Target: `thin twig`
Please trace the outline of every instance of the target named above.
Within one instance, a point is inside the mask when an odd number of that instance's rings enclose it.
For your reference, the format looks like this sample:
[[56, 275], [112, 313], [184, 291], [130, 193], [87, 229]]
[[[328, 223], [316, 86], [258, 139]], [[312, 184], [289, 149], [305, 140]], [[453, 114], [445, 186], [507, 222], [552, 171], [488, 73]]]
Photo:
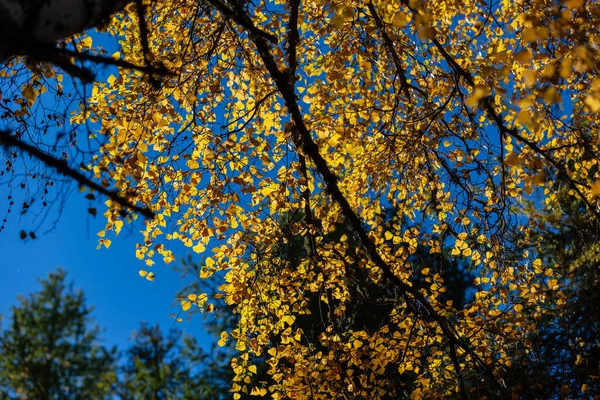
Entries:
[[400, 59], [395, 49], [391, 39], [385, 30], [384, 24], [377, 12], [372, 2], [369, 2], [367, 6], [373, 17], [383, 39], [384, 45], [390, 54], [392, 58], [401, 82], [401, 88], [404, 90], [405, 94], [409, 101], [412, 101], [409, 89], [410, 88], [416, 91], [427, 100], [427, 94], [419, 88], [409, 84], [407, 79], [406, 72], [403, 67]]

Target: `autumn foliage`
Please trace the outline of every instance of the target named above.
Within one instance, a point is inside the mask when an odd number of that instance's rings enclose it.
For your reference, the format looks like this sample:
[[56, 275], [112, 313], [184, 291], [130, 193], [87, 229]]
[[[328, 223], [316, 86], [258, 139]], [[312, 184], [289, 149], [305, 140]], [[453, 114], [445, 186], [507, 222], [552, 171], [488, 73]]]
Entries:
[[[152, 76], [141, 70], [123, 69], [94, 84], [89, 97], [70, 118], [71, 125], [95, 124], [103, 143], [89, 164], [92, 177], [156, 214], [145, 223], [136, 251], [145, 277], [161, 279], [157, 262], [172, 263], [176, 258], [169, 244], [176, 240], [204, 258], [200, 279], [222, 279], [218, 293], [191, 293], [180, 301], [184, 312], [194, 306], [213, 313], [223, 302], [235, 308], [238, 326], [221, 334], [221, 345], [233, 340], [240, 355], [232, 361], [234, 397], [249, 394], [278, 398], [425, 398], [534, 396], [541, 390], [536, 371], [542, 336], [541, 327], [566, 315], [570, 302], [581, 300], [573, 295], [574, 269], [547, 253], [542, 238], [558, 229], [567, 204], [575, 204], [591, 234], [581, 248], [590, 249], [587, 262], [597, 273], [598, 257], [592, 256], [600, 212], [599, 134], [600, 90], [600, 4], [585, 0], [461, 1], [262, 1], [181, 0], [152, 2], [147, 11], [149, 57], [142, 50], [138, 13], [126, 11], [114, 17], [106, 29], [122, 46], [112, 57], [138, 66], [157, 59], [172, 75]], [[598, 366], [586, 366], [586, 358], [599, 344], [576, 335], [562, 353], [579, 377], [564, 379], [555, 395], [587, 397], [598, 388]], [[447, 299], [444, 269], [457, 261], [476, 276], [471, 302], [460, 306]], [[99, 244], [105, 244], [136, 216], [109, 200]], [[361, 303], [385, 312], [376, 323], [357, 324], [348, 316]], [[316, 311], [323, 327], [316, 335], [301, 328], [300, 320]], [[268, 365], [269, 384], [255, 382], [256, 359]], [[292, 257], [281, 248], [301, 237], [303, 250]], [[36, 100], [26, 85], [22, 95], [32, 103]], [[415, 254], [427, 254], [427, 263], [417, 263]], [[549, 369], [547, 380], [560, 371]]]

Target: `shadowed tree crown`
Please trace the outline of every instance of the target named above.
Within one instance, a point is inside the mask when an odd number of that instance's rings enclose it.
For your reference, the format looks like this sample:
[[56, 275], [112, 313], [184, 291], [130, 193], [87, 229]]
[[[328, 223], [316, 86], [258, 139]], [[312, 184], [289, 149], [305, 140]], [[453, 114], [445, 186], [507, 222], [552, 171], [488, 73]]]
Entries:
[[42, 287], [39, 291], [19, 298], [19, 304], [11, 308], [11, 314], [8, 325], [0, 335], [0, 392], [9, 397], [32, 399], [100, 399], [109, 395], [114, 378], [115, 350], [104, 347], [100, 340], [100, 330], [93, 322], [91, 316], [92, 308], [85, 304], [85, 295], [79, 290], [74, 290], [73, 285], [66, 282], [66, 271], [59, 270], [40, 282]]

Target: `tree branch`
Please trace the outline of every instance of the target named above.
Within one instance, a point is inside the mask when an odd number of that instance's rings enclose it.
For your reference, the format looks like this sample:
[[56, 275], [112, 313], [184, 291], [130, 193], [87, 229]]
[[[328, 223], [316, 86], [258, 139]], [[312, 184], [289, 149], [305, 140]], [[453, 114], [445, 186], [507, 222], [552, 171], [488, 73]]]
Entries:
[[274, 44], [278, 43], [278, 38], [272, 34], [264, 31], [256, 27], [251, 20], [240, 8], [239, 3], [235, 0], [226, 3], [233, 5], [231, 7], [220, 0], [205, 0], [209, 3], [225, 16], [244, 28], [250, 33], [257, 35]]
[[60, 159], [48, 154], [10, 134], [9, 132], [0, 130], [0, 145], [8, 148], [15, 147], [29, 154], [54, 169], [61, 174], [74, 180], [81, 185], [86, 186], [99, 192], [106, 196], [111, 200], [124, 208], [128, 208], [140, 214], [149, 219], [154, 218], [155, 214], [149, 208], [138, 206], [122, 196], [117, 192], [106, 189], [69, 166], [65, 160]]
[[399, 75], [401, 83], [401, 87], [404, 91], [405, 95], [409, 101], [412, 101], [409, 89], [410, 87], [426, 99], [428, 97], [426, 93], [419, 88], [409, 84], [406, 76], [406, 72], [403, 67], [400, 59], [395, 49], [391, 39], [385, 30], [384, 24], [377, 12], [372, 2], [369, 2], [367, 6], [383, 39], [384, 45], [392, 57], [398, 75]]
[[398, 289], [407, 294], [422, 305], [426, 312], [426, 316], [436, 322], [451, 345], [462, 349], [471, 357], [475, 364], [482, 368], [487, 376], [494, 382], [501, 392], [505, 390], [495, 377], [492, 369], [485, 362], [458, 333], [447, 319], [437, 312], [418, 289], [409, 285], [396, 276], [389, 264], [385, 262], [379, 253], [375, 244], [370, 238], [360, 218], [354, 211], [338, 185], [338, 178], [321, 155], [318, 147], [307, 128], [297, 102], [296, 94], [285, 73], [280, 71], [270, 51], [270, 46], [263, 36], [250, 31], [248, 33], [262, 59], [265, 66], [272, 77], [283, 99], [294, 124], [294, 130], [298, 136], [296, 140], [298, 147], [311, 159], [326, 185], [326, 190], [330, 195], [340, 206], [342, 213], [358, 236], [370, 259], [381, 269], [385, 278], [392, 282]]
[[[488, 95], [482, 101], [483, 108], [488, 116], [494, 123], [500, 132], [501, 138], [505, 135], [512, 137], [529, 148], [537, 154], [541, 155], [545, 159], [559, 172], [565, 176], [569, 185], [577, 194], [584, 203], [589, 211], [600, 221], [600, 212], [591, 204], [573, 179], [571, 179], [565, 167], [534, 142], [529, 140], [519, 133], [517, 129], [508, 127], [504, 121], [503, 116], [496, 112], [491, 99]], [[431, 41], [442, 56], [455, 72], [459, 76], [465, 80], [471, 87], [475, 87], [474, 79], [471, 74], [460, 66], [435, 37], [430, 37]]]

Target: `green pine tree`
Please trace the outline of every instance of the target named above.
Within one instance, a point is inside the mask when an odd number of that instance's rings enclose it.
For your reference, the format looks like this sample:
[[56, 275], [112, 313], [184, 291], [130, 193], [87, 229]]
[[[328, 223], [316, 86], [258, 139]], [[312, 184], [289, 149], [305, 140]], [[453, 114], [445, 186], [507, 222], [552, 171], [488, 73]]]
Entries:
[[0, 397], [20, 399], [100, 399], [109, 397], [114, 379], [115, 349], [108, 349], [100, 344], [100, 330], [94, 323], [91, 317], [92, 308], [85, 305], [85, 295], [79, 290], [74, 290], [72, 283], [66, 284], [66, 272], [60, 269], [50, 274], [46, 280], [40, 280], [42, 289], [25, 297], [19, 297], [19, 305], [12, 307], [10, 323], [0, 335]]
[[159, 326], [150, 326], [146, 323], [142, 323], [139, 330], [133, 333], [132, 342], [125, 354], [124, 363], [120, 370], [119, 379], [115, 393], [122, 400], [157, 400], [188, 399], [192, 400], [229, 398], [228, 389], [218, 371], [220, 367], [214, 367], [220, 364], [208, 356], [199, 345], [194, 337], [186, 337], [182, 338], [181, 333], [175, 330], [170, 330], [165, 336]]

